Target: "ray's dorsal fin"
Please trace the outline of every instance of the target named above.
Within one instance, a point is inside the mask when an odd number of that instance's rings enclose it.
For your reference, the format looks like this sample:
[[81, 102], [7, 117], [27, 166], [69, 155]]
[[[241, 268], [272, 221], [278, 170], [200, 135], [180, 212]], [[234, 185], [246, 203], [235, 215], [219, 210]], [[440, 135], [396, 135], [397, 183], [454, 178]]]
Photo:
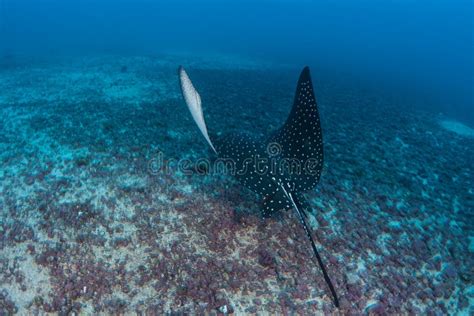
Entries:
[[200, 95], [194, 87], [189, 77], [182, 66], [179, 66], [179, 72], [180, 84], [182, 93], [188, 108], [195, 122], [203, 135], [215, 153], [217, 153], [213, 145], [209, 136], [203, 114]]
[[291, 184], [296, 192], [308, 191], [314, 188], [319, 181], [323, 164], [323, 146], [320, 119], [310, 73], [309, 67], [305, 67], [302, 71], [298, 81], [292, 109], [285, 123], [268, 141], [279, 144], [282, 157], [289, 160], [295, 159], [301, 162], [302, 171], [291, 175]]

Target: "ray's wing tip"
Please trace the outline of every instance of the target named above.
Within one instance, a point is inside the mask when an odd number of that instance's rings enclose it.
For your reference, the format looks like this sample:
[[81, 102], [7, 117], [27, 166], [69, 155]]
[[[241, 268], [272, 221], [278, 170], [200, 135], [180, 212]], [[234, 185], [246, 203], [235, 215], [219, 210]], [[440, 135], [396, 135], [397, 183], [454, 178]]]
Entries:
[[309, 78], [310, 76], [310, 70], [309, 66], [306, 65], [302, 70], [300, 76], [300, 78]]
[[180, 73], [184, 72], [184, 67], [181, 65], [179, 65], [178, 70], [178, 74], [182, 74]]

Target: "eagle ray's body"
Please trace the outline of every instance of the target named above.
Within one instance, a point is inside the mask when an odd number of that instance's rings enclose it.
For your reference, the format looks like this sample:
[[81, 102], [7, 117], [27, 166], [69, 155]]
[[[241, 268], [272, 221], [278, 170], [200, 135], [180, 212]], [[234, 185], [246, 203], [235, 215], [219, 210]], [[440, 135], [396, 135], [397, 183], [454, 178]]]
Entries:
[[320, 120], [309, 69], [305, 67], [301, 73], [298, 82], [293, 107], [284, 125], [267, 139], [257, 139], [244, 134], [236, 134], [217, 136], [208, 133], [204, 119], [201, 104], [201, 99], [183, 68], [180, 66], [179, 73], [182, 92], [189, 109], [195, 121], [203, 135], [219, 158], [230, 160], [233, 166], [232, 174], [246, 187], [262, 197], [262, 213], [265, 218], [280, 210], [295, 209], [304, 228], [323, 273], [324, 278], [330, 289], [335, 305], [338, 306], [338, 298], [317, 250], [305, 219], [306, 214], [311, 208], [303, 193], [312, 189], [318, 184], [323, 166], [323, 146]]

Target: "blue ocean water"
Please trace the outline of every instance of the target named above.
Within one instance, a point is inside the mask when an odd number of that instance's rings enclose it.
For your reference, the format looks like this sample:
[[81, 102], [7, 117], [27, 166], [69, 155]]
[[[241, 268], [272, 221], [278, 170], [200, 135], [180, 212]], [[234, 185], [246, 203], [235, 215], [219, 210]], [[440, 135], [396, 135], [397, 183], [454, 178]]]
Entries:
[[242, 54], [290, 63], [309, 64], [330, 69], [331, 73], [339, 72], [343, 75], [353, 75], [355, 80], [366, 81], [377, 89], [386, 88], [408, 96], [411, 103], [428, 103], [425, 107], [430, 110], [446, 113], [473, 125], [472, 107], [473, 39], [473, 10], [471, 0], [415, 2], [405, 0], [382, 2], [368, 0], [358, 1], [312, 1], [308, 0], [290, 1], [279, 0], [241, 1], [201, 1], [197, 4], [187, 0], [171, 1], [67, 1], [46, 0], [41, 2], [24, 0], [15, 1], [1, 0], [1, 37], [0, 48], [3, 54], [49, 55], [54, 54], [78, 55], [87, 54], [151, 54], [164, 51], [215, 52]]
[[[0, 314], [186, 314], [473, 314], [474, 194], [473, 6], [472, 1], [321, 1], [299, 0], [216, 1], [164, 0], [112, 1], [0, 0]], [[306, 218], [341, 305], [337, 309], [296, 212], [285, 210], [263, 220], [261, 199], [227, 173], [214, 170], [216, 158], [191, 117], [181, 92], [177, 69], [182, 64], [202, 99], [203, 116], [210, 134], [246, 133], [249, 138], [266, 139], [283, 125], [293, 105], [298, 78], [304, 66], [309, 65], [323, 134], [324, 162], [319, 184], [304, 194], [311, 211]]]

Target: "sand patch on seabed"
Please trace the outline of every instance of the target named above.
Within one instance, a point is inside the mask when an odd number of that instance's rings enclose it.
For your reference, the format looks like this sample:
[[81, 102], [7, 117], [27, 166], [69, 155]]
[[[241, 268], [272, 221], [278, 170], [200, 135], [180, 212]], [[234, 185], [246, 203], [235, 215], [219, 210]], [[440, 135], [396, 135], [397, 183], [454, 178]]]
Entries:
[[453, 132], [461, 136], [467, 137], [474, 138], [474, 129], [473, 129], [466, 125], [460, 122], [453, 120], [447, 119], [449, 120], [444, 120], [440, 121], [440, 125], [445, 129], [449, 131]]

